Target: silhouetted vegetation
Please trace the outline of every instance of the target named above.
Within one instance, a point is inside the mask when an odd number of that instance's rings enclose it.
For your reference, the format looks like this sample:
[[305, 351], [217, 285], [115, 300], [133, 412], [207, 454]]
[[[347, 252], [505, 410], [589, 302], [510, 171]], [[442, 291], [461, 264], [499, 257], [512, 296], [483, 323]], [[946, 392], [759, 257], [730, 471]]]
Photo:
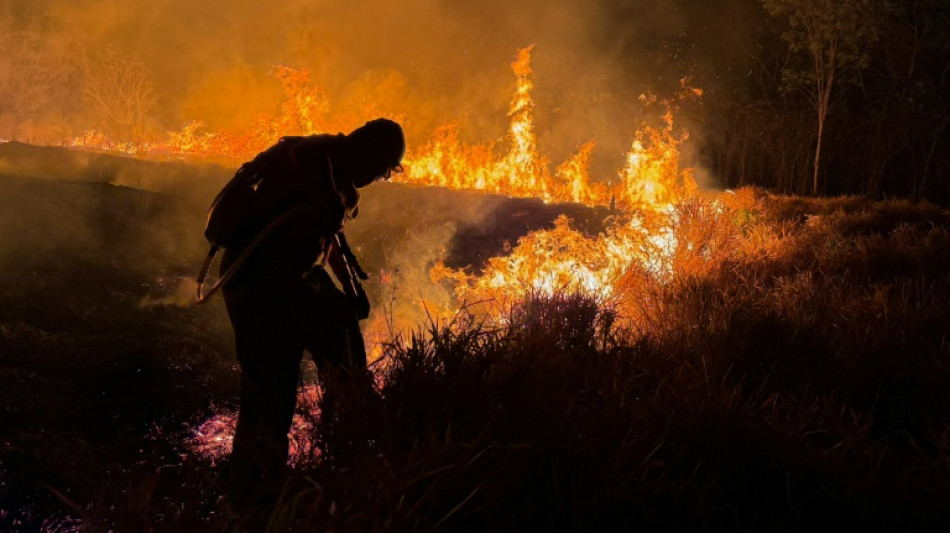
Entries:
[[[920, 0], [890, 4], [852, 0], [844, 2], [799, 2], [795, 0], [760, 0], [773, 18], [749, 2], [738, 0], [716, 7], [717, 13], [701, 21], [685, 47], [697, 66], [695, 84], [709, 88], [702, 116], [706, 123], [704, 147], [711, 168], [725, 186], [758, 185], [789, 193], [860, 194], [873, 198], [898, 197], [947, 203], [950, 199], [948, 129], [950, 122], [950, 79], [947, 74], [950, 12], [942, 1]], [[712, 46], [713, 62], [704, 65], [699, 56], [718, 34], [725, 42]], [[816, 157], [816, 145], [821, 146], [821, 164]]]

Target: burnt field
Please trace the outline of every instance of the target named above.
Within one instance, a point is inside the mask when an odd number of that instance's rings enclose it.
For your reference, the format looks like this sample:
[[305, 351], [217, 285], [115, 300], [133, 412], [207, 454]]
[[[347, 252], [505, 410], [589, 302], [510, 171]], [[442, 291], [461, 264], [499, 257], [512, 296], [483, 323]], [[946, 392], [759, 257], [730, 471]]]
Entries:
[[[344, 467], [313, 458], [296, 468], [279, 506], [269, 519], [272, 530], [410, 531], [814, 530], [840, 526], [874, 530], [946, 530], [950, 525], [950, 275], [950, 214], [927, 204], [782, 197], [746, 190], [749, 201], [729, 228], [733, 251], [661, 283], [641, 283], [634, 298], [613, 304], [638, 310], [634, 325], [610, 322], [614, 312], [581, 295], [538, 296], [512, 308], [501, 329], [461, 318], [454, 323], [424, 324], [384, 350], [386, 364], [379, 368], [383, 404], [354, 418], [374, 421], [376, 439]], [[185, 445], [193, 427], [237, 400], [237, 377], [229, 326], [219, 297], [202, 307], [189, 304], [192, 278], [206, 250], [201, 234], [205, 207], [232, 171], [220, 167], [148, 162], [8, 143], [0, 145], [0, 524], [1, 531], [216, 531], [236, 524], [216, 498], [221, 464], [212, 464]], [[361, 216], [347, 232], [367, 271], [400, 279], [371, 294], [376, 305], [437, 299], [451, 288], [424, 288], [425, 271], [441, 259], [449, 266], [478, 268], [532, 230], [550, 227], [558, 214], [567, 214], [588, 234], [603, 232], [608, 210], [388, 184], [367, 189]]]

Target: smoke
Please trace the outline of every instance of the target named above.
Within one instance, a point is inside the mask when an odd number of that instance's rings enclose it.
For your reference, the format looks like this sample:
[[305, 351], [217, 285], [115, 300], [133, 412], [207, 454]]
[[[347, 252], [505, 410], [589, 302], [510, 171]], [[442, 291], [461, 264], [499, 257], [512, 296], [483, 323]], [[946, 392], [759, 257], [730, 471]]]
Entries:
[[369, 324], [380, 320], [380, 313], [392, 319], [397, 328], [424, 323], [426, 319], [426, 312], [439, 312], [452, 308], [452, 293], [445, 287], [431, 282], [429, 269], [444, 256], [446, 246], [454, 234], [455, 224], [445, 223], [434, 227], [422, 228], [413, 228], [401, 239], [394, 244], [391, 256], [386, 258], [386, 266], [379, 270], [374, 281], [378, 295], [375, 310], [376, 316], [370, 318]]
[[[170, 282], [171, 287], [164, 290], [162, 295], [147, 295], [142, 298], [139, 304], [139, 308], [162, 307], [186, 307], [197, 305], [195, 297], [197, 288], [197, 282], [195, 278], [185, 276]], [[169, 283], [165, 280], [160, 280], [164, 283]]]
[[359, 217], [347, 225], [346, 232], [360, 261], [372, 277], [366, 285], [375, 313], [367, 322], [376, 334], [387, 333], [381, 327], [392, 319], [397, 328], [426, 322], [428, 312], [436, 313], [455, 308], [453, 293], [449, 287], [433, 283], [429, 271], [439, 261], [443, 260], [451, 249], [457, 229], [461, 224], [477, 224], [492, 213], [501, 200], [496, 197], [438, 189], [413, 187], [381, 182], [364, 189]]
[[[0, 138], [55, 142], [105, 123], [88, 96], [89, 76], [96, 76], [104, 57], [116, 57], [147, 69], [155, 102], [140, 126], [146, 135], [161, 136], [193, 120], [202, 120], [210, 131], [242, 129], [263, 114], [278, 115], [284, 97], [280, 82], [273, 74], [277, 64], [310, 71], [310, 80], [325, 90], [330, 116], [349, 117], [370, 108], [375, 114], [398, 117], [405, 126], [410, 148], [427, 140], [434, 127], [460, 120], [463, 140], [477, 142], [503, 139], [508, 127], [507, 111], [516, 84], [510, 66], [520, 48], [535, 44], [532, 56], [536, 130], [540, 150], [555, 167], [589, 139], [597, 139], [590, 175], [603, 181], [614, 177], [642, 121], [654, 122], [666, 111], [658, 106], [645, 110], [637, 98], [644, 92], [672, 94], [683, 76], [695, 75], [694, 85], [703, 86], [703, 76], [691, 65], [702, 52], [681, 43], [681, 35], [716, 8], [640, 0], [564, 1], [364, 0], [288, 0], [274, 4], [248, 0], [81, 0], [5, 0], [0, 9]], [[393, 193], [396, 188], [380, 186], [379, 196], [367, 191], [360, 220], [348, 232], [362, 259], [389, 280], [374, 297], [382, 304], [442, 306], [452, 295], [428, 281], [428, 270], [449, 244], [460, 223], [474, 223], [492, 209], [492, 199], [432, 198], [420, 203], [409, 193]], [[127, 219], [139, 221], [145, 212], [161, 223], [141, 223], [122, 262], [138, 261], [154, 272], [171, 257], [176, 265], [201, 261], [203, 211], [230, 171], [164, 166], [150, 170], [130, 164], [93, 176], [103, 167], [90, 159], [88, 164], [63, 155], [67, 165], [24, 175], [96, 181], [175, 194], [184, 201], [177, 212], [156, 210], [167, 198], [125, 192], [122, 201], [131, 206]], [[142, 305], [172, 305], [185, 302], [186, 281], [166, 299], [148, 299]], [[677, 126], [689, 129], [693, 140], [702, 136], [688, 116], [676, 114]], [[82, 248], [82, 238], [62, 238], [62, 245]], [[0, 157], [0, 170], [19, 174]], [[111, 236], [95, 248], [111, 250]], [[95, 189], [95, 195], [113, 194], [105, 189]]]
[[[310, 70], [312, 81], [326, 89], [331, 115], [347, 115], [366, 108], [403, 119], [411, 146], [426, 140], [433, 129], [450, 121], [461, 120], [463, 136], [478, 142], [504, 137], [507, 125], [506, 111], [515, 85], [509, 66], [520, 47], [536, 44], [533, 58], [537, 132], [542, 151], [556, 164], [564, 160], [581, 144], [596, 137], [593, 176], [608, 179], [622, 164], [622, 157], [641, 122], [660, 110], [644, 112], [636, 100], [641, 93], [675, 90], [678, 79], [691, 73], [671, 44], [691, 23], [686, 14], [705, 8], [639, 0], [528, 2], [440, 0], [356, 0], [344, 3], [325, 0], [289, 0], [273, 4], [246, 0], [150, 0], [146, 3], [111, 0], [9, 0], [0, 17], [11, 27], [38, 38], [61, 67], [62, 75], [50, 81], [49, 93], [70, 92], [72, 99], [50, 98], [47, 107], [68, 106], [56, 112], [77, 131], [97, 124], [82, 85], [97, 57], [113, 52], [147, 67], [154, 82], [155, 104], [143, 128], [155, 136], [194, 120], [203, 121], [211, 131], [244, 127], [262, 114], [278, 114], [282, 98], [280, 83], [272, 74], [275, 64]], [[45, 114], [36, 110], [28, 128], [22, 120], [5, 136], [50, 134], [37, 126]], [[13, 65], [6, 68], [13, 75], [26, 67]]]

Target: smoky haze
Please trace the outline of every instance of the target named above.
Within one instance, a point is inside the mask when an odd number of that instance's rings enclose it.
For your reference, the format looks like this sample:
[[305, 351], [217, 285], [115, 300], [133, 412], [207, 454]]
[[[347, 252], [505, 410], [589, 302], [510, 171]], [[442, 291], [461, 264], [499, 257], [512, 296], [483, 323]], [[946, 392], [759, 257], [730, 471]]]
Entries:
[[[143, 137], [160, 137], [192, 120], [204, 121], [210, 131], [240, 130], [263, 114], [278, 115], [285, 95], [274, 71], [276, 65], [309, 70], [311, 82], [325, 89], [332, 117], [370, 108], [375, 114], [396, 117], [405, 125], [410, 148], [427, 140], [435, 127], [460, 120], [462, 140], [480, 142], [503, 139], [508, 127], [507, 113], [516, 85], [510, 65], [521, 48], [535, 44], [532, 55], [534, 115], [540, 151], [555, 167], [585, 142], [597, 139], [591, 172], [595, 180], [614, 177], [642, 121], [655, 121], [666, 109], [644, 109], [638, 99], [643, 92], [674, 93], [682, 77], [695, 73], [689, 63], [702, 55], [695, 50], [677, 49], [675, 39], [713, 9], [679, 2], [656, 3], [644, 0], [529, 2], [446, 0], [354, 0], [347, 2], [292, 0], [277, 3], [242, 0], [5, 0], [0, 8], [0, 138], [52, 143], [103, 125], [88, 95], [97, 60], [113, 56], [142, 65], [154, 84], [155, 101], [142, 125]], [[475, 223], [494, 209], [498, 200], [449, 198], [428, 194], [422, 202], [407, 193], [394, 200], [390, 188], [367, 193], [365, 213], [353, 228], [354, 244], [370, 255], [369, 266], [397, 272], [391, 285], [399, 289], [397, 307], [423, 300], [438, 306], [451, 298], [445, 286], [423, 290], [429, 269], [450, 245], [461, 221]], [[158, 267], [170, 263], [186, 274], [201, 260], [203, 240], [200, 235], [204, 210], [230, 172], [225, 169], [210, 171], [213, 177], [186, 182], [194, 173], [186, 168], [173, 180], [167, 167], [147, 172], [133, 165], [102, 171], [103, 166], [65, 158], [63, 165], [94, 170], [71, 171], [54, 166], [61, 160], [41, 155], [27, 173], [25, 147], [11, 147], [0, 158], [0, 172], [38, 177], [101, 182], [173, 194], [186, 202], [179, 212], [162, 214], [154, 232], [144, 226], [136, 239], [153, 257], [134, 253], [126, 260]], [[372, 224], [378, 218], [393, 226], [386, 251], [372, 239], [384, 224]], [[57, 249], [88, 241], [63, 230]], [[10, 260], [29, 247], [4, 243], [2, 258]], [[676, 123], [696, 136], [699, 124], [678, 113]], [[92, 211], [84, 205], [75, 209], [86, 217]], [[160, 232], [168, 227], [176, 233], [170, 237]], [[394, 295], [376, 294], [385, 303]], [[13, 207], [29, 210], [28, 201]]]
[[[516, 83], [509, 67], [520, 48], [533, 44], [535, 117], [541, 150], [556, 166], [585, 141], [597, 138], [593, 175], [617, 171], [636, 130], [646, 117], [663, 115], [661, 110], [644, 113], [636, 98], [645, 91], [671, 91], [689, 69], [675, 62], [657, 61], [670, 53], [667, 43], [688, 25], [681, 2], [662, 4], [641, 0], [530, 2], [439, 0], [357, 0], [346, 2], [291, 0], [278, 3], [243, 0], [152, 0], [148, 2], [107, 0], [9, 0], [0, 12], [7, 27], [31, 36], [54, 57], [45, 69], [93, 61], [104, 54], [117, 54], [143, 63], [154, 80], [156, 101], [143, 130], [159, 136], [192, 120], [202, 120], [211, 131], [242, 128], [262, 114], [279, 114], [283, 91], [272, 70], [277, 64], [310, 71], [312, 82], [326, 89], [330, 116], [367, 108], [404, 121], [411, 146], [427, 139], [434, 127], [461, 120], [464, 139], [477, 142], [503, 138], [507, 125], [506, 113]], [[94, 127], [83, 91], [83, 73], [78, 69], [47, 82], [59, 113], [36, 108], [29, 117], [0, 119], [0, 135], [42, 141]], [[16, 111], [0, 103], [0, 116], [24, 112]], [[4, 68], [18, 73], [15, 57]]]

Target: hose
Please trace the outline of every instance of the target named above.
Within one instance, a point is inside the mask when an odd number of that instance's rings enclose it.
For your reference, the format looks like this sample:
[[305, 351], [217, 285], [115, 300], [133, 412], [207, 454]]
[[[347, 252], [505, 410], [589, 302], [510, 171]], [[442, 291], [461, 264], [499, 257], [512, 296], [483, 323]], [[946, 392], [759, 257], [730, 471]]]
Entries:
[[244, 249], [234, 262], [210, 288], [206, 294], [203, 289], [203, 285], [215, 257], [219, 249], [219, 245], [212, 245], [202, 265], [197, 279], [196, 300], [199, 304], [205, 303], [212, 295], [236, 275], [241, 266], [270, 233], [293, 215], [307, 207], [307, 204], [300, 204], [282, 214], [261, 231]]

